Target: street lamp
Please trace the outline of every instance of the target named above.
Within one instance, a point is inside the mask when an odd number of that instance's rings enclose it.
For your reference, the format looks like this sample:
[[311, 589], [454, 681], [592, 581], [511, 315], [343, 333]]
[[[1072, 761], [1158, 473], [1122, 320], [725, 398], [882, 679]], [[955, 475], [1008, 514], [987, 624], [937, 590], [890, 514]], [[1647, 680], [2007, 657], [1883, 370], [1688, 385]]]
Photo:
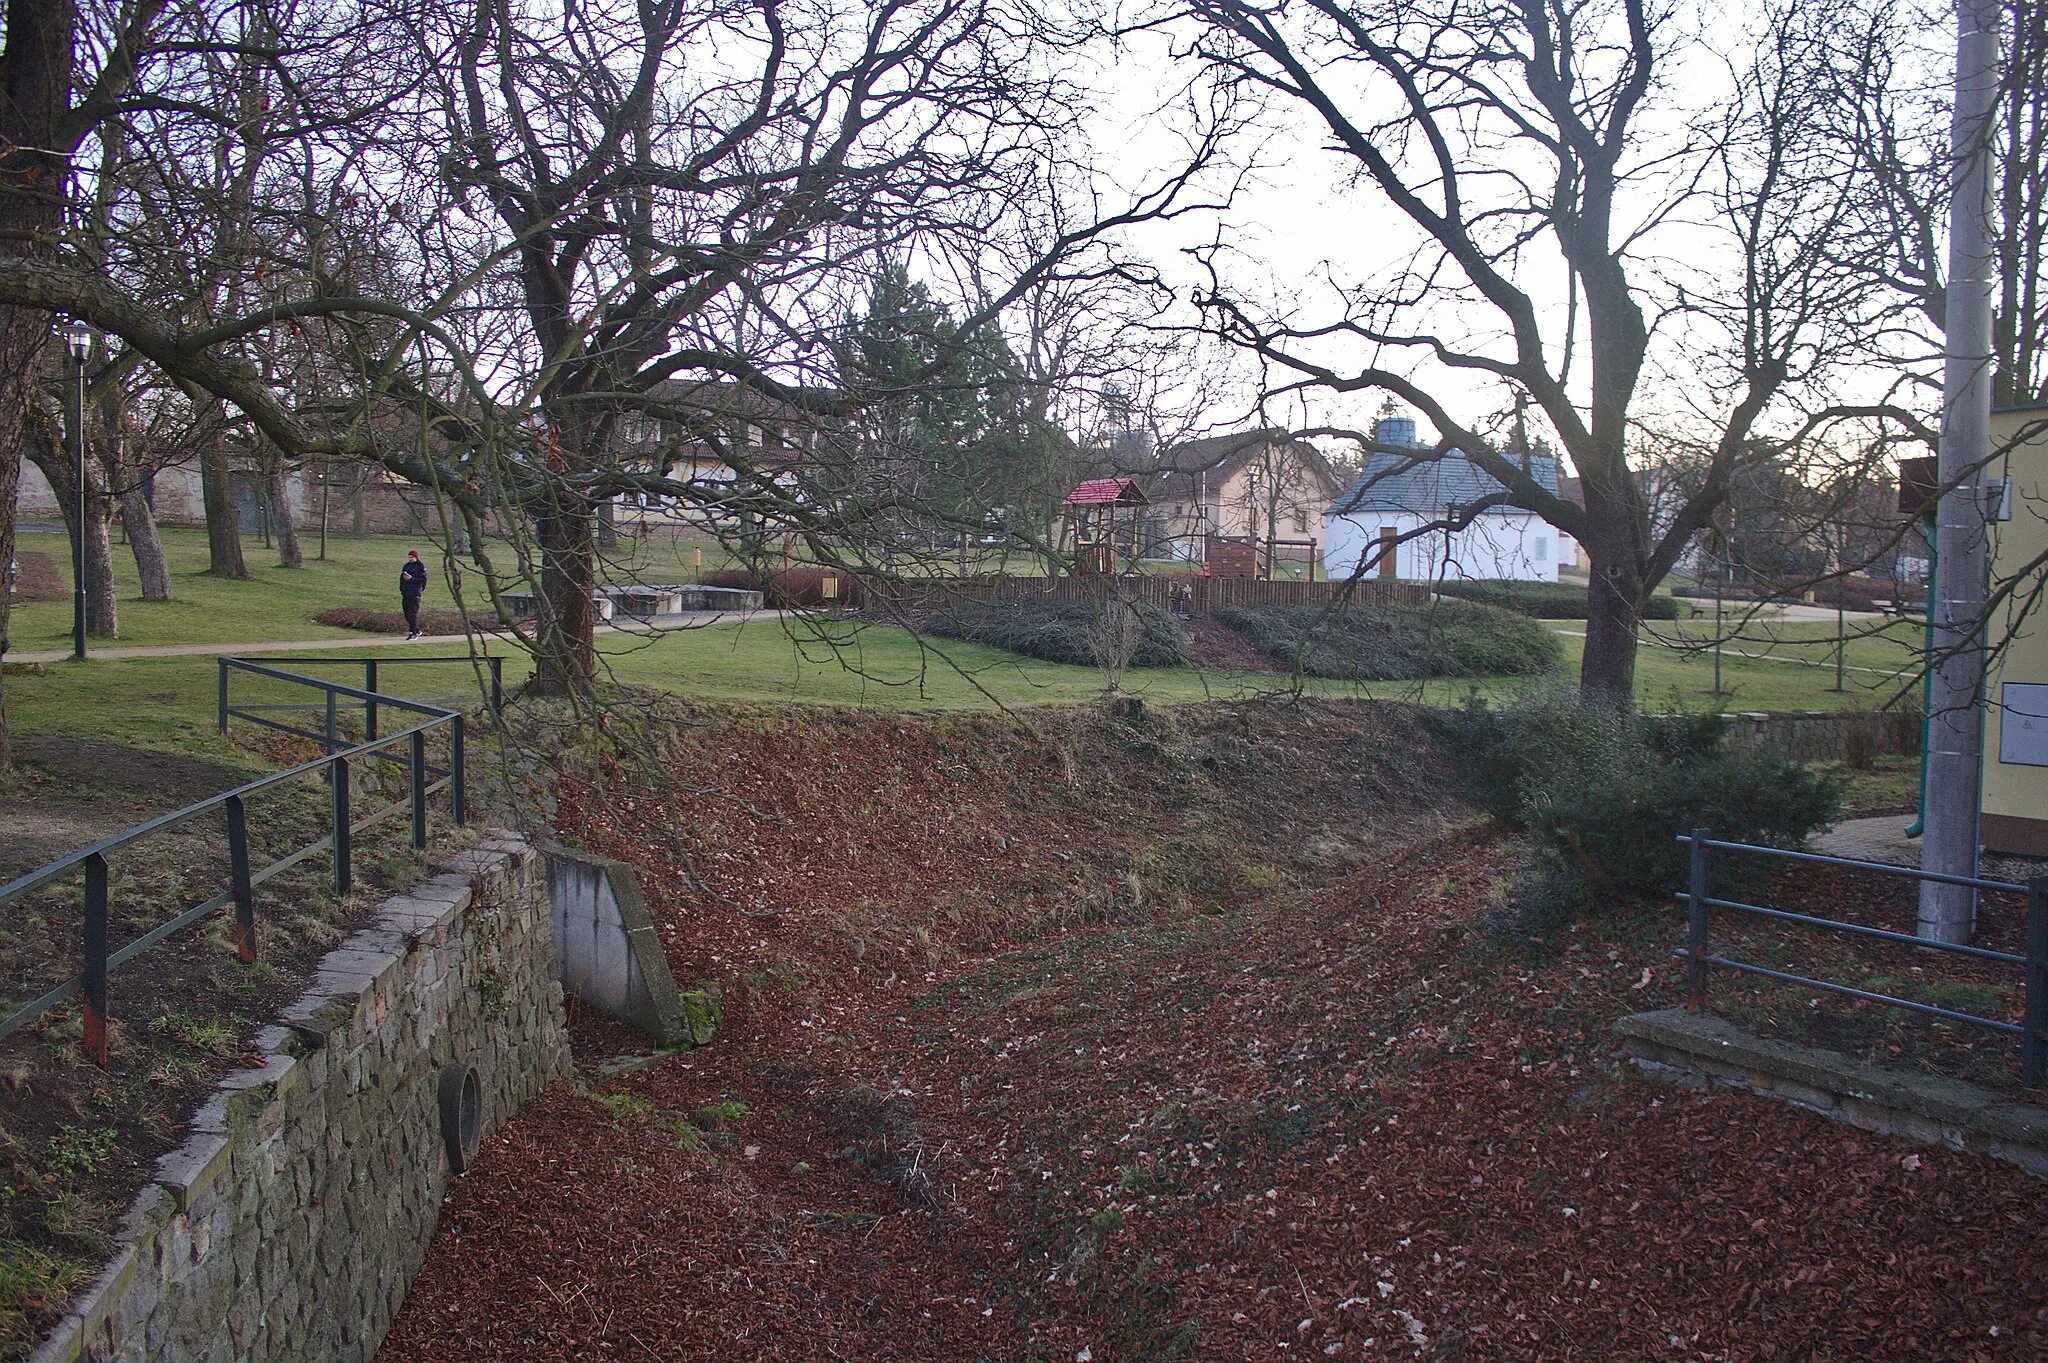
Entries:
[[95, 335], [91, 327], [80, 320], [74, 319], [56, 329], [62, 337], [73, 362], [74, 404], [71, 433], [73, 448], [77, 519], [73, 545], [74, 591], [74, 659], [86, 659], [86, 574], [87, 489], [84, 432], [84, 369]]

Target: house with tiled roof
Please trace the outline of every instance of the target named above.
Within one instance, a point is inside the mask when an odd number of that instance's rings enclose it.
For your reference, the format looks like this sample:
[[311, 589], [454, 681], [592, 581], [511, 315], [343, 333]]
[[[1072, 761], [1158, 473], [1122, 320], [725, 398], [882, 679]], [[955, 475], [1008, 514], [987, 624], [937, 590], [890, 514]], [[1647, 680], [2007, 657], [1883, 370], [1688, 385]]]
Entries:
[[1261, 428], [1179, 443], [1161, 452], [1144, 483], [1151, 504], [1149, 556], [1202, 561], [1206, 543], [1215, 538], [1265, 545], [1281, 541], [1280, 559], [1287, 560], [1290, 548], [1306, 562], [1308, 541], [1319, 535], [1322, 509], [1342, 485], [1320, 450], [1280, 429]]
[[[1436, 458], [1416, 437], [1413, 419], [1389, 416], [1377, 421], [1364, 472], [1323, 511], [1326, 568], [1334, 580], [1358, 575], [1425, 581], [1450, 578], [1556, 582], [1559, 566], [1575, 563], [1578, 549], [1570, 538], [1530, 511], [1488, 502], [1506, 491], [1502, 484], [1460, 450]], [[1506, 455], [1524, 465], [1537, 483], [1555, 494], [1559, 489], [1558, 460], [1551, 454]], [[1478, 506], [1467, 526], [1455, 531], [1424, 529], [1458, 517]]]

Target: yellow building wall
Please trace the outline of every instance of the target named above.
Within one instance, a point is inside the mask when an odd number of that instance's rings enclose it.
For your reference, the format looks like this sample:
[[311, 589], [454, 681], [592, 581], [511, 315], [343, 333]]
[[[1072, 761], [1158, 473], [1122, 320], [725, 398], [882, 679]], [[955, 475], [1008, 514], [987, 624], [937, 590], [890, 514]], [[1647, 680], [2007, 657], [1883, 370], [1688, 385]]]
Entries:
[[[2017, 588], [2018, 601], [2000, 605], [1989, 623], [1989, 638], [2006, 642], [1987, 674], [1982, 816], [1982, 839], [1988, 850], [2048, 857], [2048, 765], [2006, 759], [2019, 757], [2048, 762], [2048, 601], [2020, 617], [2026, 598], [2039, 586], [2038, 567]], [[2012, 478], [2011, 519], [1994, 522], [1993, 592], [2048, 552], [2048, 405], [1994, 411], [1991, 430], [1994, 450], [2012, 446], [2003, 469], [1994, 467], [1990, 474]]]

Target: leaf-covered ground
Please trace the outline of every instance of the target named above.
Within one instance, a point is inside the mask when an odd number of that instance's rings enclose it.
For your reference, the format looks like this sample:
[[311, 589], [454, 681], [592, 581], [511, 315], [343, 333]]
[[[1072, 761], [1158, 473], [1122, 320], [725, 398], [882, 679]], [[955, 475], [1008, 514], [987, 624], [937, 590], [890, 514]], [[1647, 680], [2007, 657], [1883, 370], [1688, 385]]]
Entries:
[[[1029, 736], [988, 723], [699, 716], [669, 760], [692, 793], [583, 788], [563, 803], [570, 833], [640, 861], [681, 975], [723, 980], [735, 1006], [721, 1040], [695, 1053], [634, 1061], [629, 1033], [578, 1015], [579, 1082], [558, 1085], [489, 1142], [479, 1168], [451, 1190], [438, 1239], [383, 1352], [388, 1359], [645, 1359], [1838, 1358], [2036, 1359], [2048, 1351], [2048, 1269], [2039, 1252], [2048, 1187], [1993, 1161], [1869, 1137], [1759, 1099], [1685, 1094], [1635, 1081], [1610, 1054], [1613, 1017], [1673, 1001], [1667, 925], [1647, 920], [1584, 928], [1539, 962], [1493, 947], [1481, 923], [1520, 849], [1445, 804], [1443, 774], [1399, 709], [1325, 706], [1196, 712], [1135, 727], [1070, 715]], [[649, 844], [629, 830], [656, 811], [680, 836]]]

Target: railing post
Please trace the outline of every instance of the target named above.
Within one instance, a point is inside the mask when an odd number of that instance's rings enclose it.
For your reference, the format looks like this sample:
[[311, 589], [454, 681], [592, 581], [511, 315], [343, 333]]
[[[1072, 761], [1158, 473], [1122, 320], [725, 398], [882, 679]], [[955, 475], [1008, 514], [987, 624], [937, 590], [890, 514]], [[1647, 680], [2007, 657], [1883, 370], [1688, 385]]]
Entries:
[[218, 664], [218, 726], [221, 734], [226, 735], [229, 731], [229, 661], [223, 657]]
[[2029, 880], [2027, 886], [2027, 922], [2022, 1055], [2023, 1080], [2027, 1087], [2039, 1087], [2048, 1077], [2048, 876], [2038, 876]]
[[108, 864], [104, 854], [94, 853], [84, 863], [85, 908], [83, 942], [84, 1048], [94, 1063], [104, 1068], [108, 1062], [107, 960], [108, 952]]
[[418, 851], [427, 847], [427, 782], [425, 732], [417, 728], [411, 735], [410, 746], [412, 846]]
[[488, 658], [491, 676], [491, 694], [490, 705], [494, 717], [500, 716], [502, 708], [502, 657], [492, 656]]
[[235, 906], [235, 931], [238, 959], [246, 966], [257, 961], [253, 890], [244, 800], [238, 795], [229, 795], [225, 803], [232, 889]]
[[377, 738], [378, 708], [375, 696], [378, 690], [377, 664], [375, 660], [366, 659], [364, 663], [364, 690], [371, 695], [365, 700], [365, 742]]
[[346, 897], [352, 888], [350, 792], [349, 763], [347, 757], [334, 757], [328, 766], [332, 798], [333, 820], [333, 884], [337, 897]]
[[337, 693], [329, 687], [325, 692], [326, 698], [325, 725], [325, 750], [330, 755], [338, 750], [336, 717]]
[[465, 776], [465, 725], [464, 716], [458, 712], [451, 719], [451, 736], [450, 786], [452, 816], [457, 825], [467, 824], [467, 810]]
[[1689, 868], [1687, 995], [1686, 1009], [1696, 1011], [1704, 1007], [1708, 938], [1708, 918], [1709, 878], [1707, 841], [1711, 834], [1706, 828], [1694, 828], [1691, 832]]

